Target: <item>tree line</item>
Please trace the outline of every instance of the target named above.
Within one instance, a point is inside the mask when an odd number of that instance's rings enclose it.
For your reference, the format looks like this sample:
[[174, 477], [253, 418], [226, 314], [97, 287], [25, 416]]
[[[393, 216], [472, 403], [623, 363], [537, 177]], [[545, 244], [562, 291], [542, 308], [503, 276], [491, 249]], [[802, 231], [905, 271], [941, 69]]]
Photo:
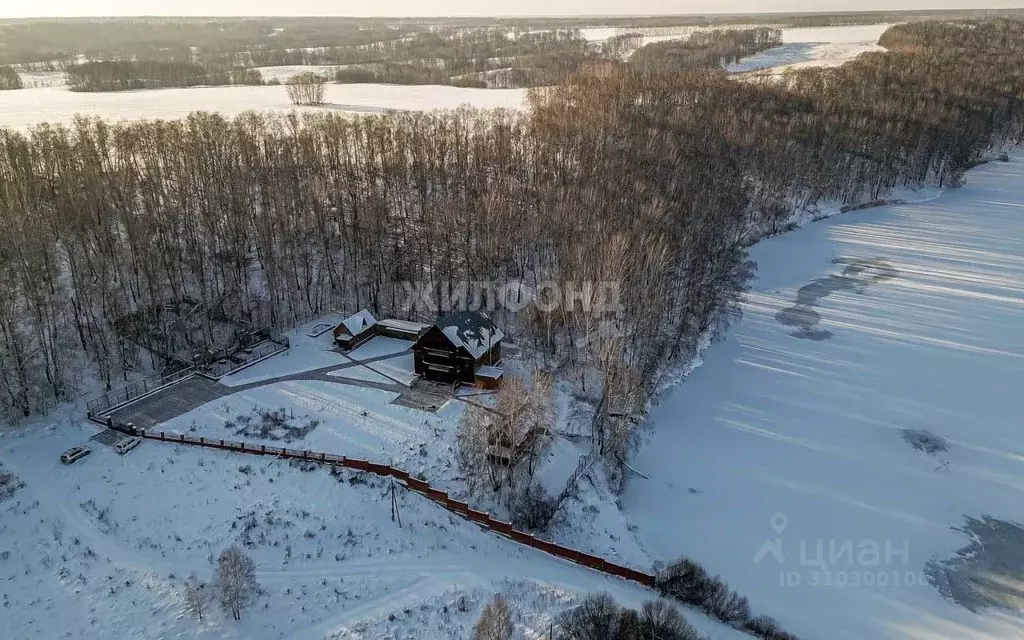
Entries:
[[257, 69], [236, 68], [226, 71], [211, 71], [197, 64], [186, 62], [173, 62], [154, 60], [134, 61], [100, 61], [66, 66], [65, 75], [69, 90], [80, 92], [97, 92], [176, 87], [189, 87], [203, 85], [260, 85], [264, 82], [261, 74]]
[[427, 282], [440, 305], [464, 282], [619, 282], [620, 304], [612, 313], [588, 314], [566, 305], [495, 313], [496, 322], [519, 341], [537, 365], [569, 379], [598, 406], [592, 434], [601, 452], [625, 460], [632, 442], [632, 428], [671, 362], [692, 357], [702, 341], [733, 318], [752, 267], [744, 248], [761, 236], [784, 228], [794, 208], [824, 201], [851, 203], [877, 198], [895, 186], [956, 184], [965, 168], [993, 148], [1020, 141], [1024, 115], [1024, 21], [988, 21], [970, 25], [922, 23], [893, 27], [884, 38], [890, 51], [866, 55], [840, 68], [796, 71], [779, 80], [737, 82], [715, 68], [677, 71], [620, 63], [584, 69], [559, 87], [531, 90], [531, 111], [407, 112], [351, 118], [332, 113], [225, 117], [200, 112], [180, 121], [110, 123], [78, 119], [71, 127], [43, 125], [28, 134], [0, 132], [0, 407], [11, 417], [24, 416], [74, 394], [77, 380], [95, 376], [108, 388], [131, 373], [164, 364], [117, 334], [117, 318], [188, 298], [225, 317], [268, 327], [335, 307], [407, 318], [405, 282]]
[[656, 42], [642, 47], [633, 54], [631, 61], [637, 67], [648, 70], [671, 71], [681, 71], [704, 67], [722, 68], [737, 61], [741, 58], [758, 53], [782, 44], [782, 30], [777, 28], [760, 27], [751, 29], [728, 29], [694, 33], [687, 40]]

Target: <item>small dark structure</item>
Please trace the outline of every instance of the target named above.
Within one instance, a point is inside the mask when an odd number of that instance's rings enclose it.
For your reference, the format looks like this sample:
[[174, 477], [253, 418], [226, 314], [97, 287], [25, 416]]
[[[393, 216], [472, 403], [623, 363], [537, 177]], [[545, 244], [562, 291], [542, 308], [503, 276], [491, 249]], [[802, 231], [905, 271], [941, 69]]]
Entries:
[[334, 329], [334, 339], [337, 346], [345, 350], [353, 350], [376, 335], [375, 328], [377, 321], [369, 311], [364, 309], [347, 318]]
[[475, 373], [475, 383], [478, 388], [489, 390], [495, 390], [500, 388], [504, 370], [500, 367], [485, 365], [487, 366], [480, 366]]
[[494, 324], [488, 315], [481, 311], [462, 311], [450, 314], [440, 319], [422, 334], [413, 346], [415, 373], [427, 379], [448, 383], [475, 384], [477, 371], [484, 366], [493, 367], [501, 363], [501, 345], [504, 335]]

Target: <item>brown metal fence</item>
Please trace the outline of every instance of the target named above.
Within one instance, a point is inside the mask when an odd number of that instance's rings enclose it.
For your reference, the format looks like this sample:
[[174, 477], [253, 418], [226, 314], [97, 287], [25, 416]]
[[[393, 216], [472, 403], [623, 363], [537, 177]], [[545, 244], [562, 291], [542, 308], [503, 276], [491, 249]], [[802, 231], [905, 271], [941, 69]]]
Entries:
[[407, 471], [365, 460], [305, 450], [297, 450], [161, 432], [151, 432], [136, 430], [133, 434], [144, 438], [166, 442], [211, 448], [256, 455], [265, 455], [316, 462], [374, 473], [378, 476], [395, 478], [410, 490], [427, 498], [455, 514], [467, 518], [485, 528], [516, 542], [597, 571], [638, 583], [651, 588], [655, 588], [655, 579], [653, 575], [632, 569], [584, 552], [539, 539], [532, 534], [514, 529], [512, 524], [491, 518], [488, 513], [471, 509], [468, 504], [450, 498], [446, 492], [434, 489], [427, 482], [410, 477]]

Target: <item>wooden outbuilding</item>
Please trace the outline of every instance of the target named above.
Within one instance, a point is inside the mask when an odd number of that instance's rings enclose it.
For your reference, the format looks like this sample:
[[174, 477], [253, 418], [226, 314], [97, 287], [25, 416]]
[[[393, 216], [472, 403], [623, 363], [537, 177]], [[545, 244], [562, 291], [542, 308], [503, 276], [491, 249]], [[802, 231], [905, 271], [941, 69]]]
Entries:
[[432, 325], [416, 322], [392, 319], [385, 319], [379, 321], [375, 327], [376, 335], [410, 341], [414, 342]]
[[376, 335], [375, 328], [377, 321], [369, 311], [364, 309], [347, 318], [334, 329], [334, 339], [337, 346], [345, 350], [353, 350]]
[[501, 387], [504, 370], [500, 367], [486, 365], [479, 367], [475, 373], [475, 383], [478, 388], [489, 390], [495, 390]]

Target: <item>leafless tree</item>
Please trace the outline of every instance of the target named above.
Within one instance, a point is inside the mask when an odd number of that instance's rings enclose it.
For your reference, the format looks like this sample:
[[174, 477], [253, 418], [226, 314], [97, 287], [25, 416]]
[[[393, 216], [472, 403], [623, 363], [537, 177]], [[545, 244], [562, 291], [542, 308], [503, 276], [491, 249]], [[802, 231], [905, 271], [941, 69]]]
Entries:
[[316, 73], [311, 71], [295, 75], [286, 81], [286, 90], [290, 100], [296, 105], [310, 105], [314, 106], [321, 105], [324, 99], [324, 86], [327, 79]]
[[230, 612], [234, 620], [240, 620], [242, 611], [255, 601], [260, 588], [255, 576], [255, 562], [237, 546], [232, 546], [222, 552], [218, 558], [214, 582], [218, 599], [225, 612]]
[[512, 618], [512, 612], [505, 598], [498, 593], [484, 608], [479, 619], [474, 628], [473, 640], [511, 640], [514, 628]]
[[201, 623], [203, 617], [214, 597], [213, 589], [207, 584], [199, 580], [197, 574], [193, 571], [186, 581], [183, 593], [183, 597], [185, 609], [188, 613], [197, 617]]

